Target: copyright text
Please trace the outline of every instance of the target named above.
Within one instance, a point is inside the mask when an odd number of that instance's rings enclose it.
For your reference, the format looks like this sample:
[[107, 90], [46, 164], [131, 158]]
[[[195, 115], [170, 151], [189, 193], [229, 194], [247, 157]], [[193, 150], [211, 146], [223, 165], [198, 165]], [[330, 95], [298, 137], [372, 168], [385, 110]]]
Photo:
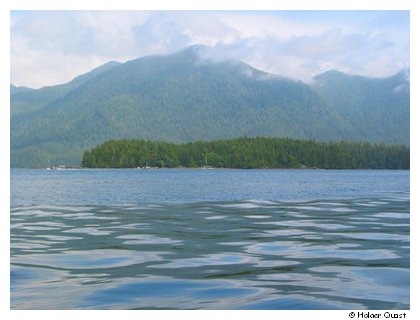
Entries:
[[404, 312], [391, 312], [385, 311], [387, 312], [379, 312], [381, 313], [375, 312], [350, 312], [349, 314], [349, 318], [353, 319], [406, 319], [406, 313]]

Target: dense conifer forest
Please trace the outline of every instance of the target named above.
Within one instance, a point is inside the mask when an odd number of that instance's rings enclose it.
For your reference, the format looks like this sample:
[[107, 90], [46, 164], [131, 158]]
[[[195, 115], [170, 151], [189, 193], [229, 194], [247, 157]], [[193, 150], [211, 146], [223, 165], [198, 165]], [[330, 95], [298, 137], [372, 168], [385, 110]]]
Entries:
[[83, 153], [82, 167], [99, 168], [112, 168], [165, 167], [169, 168], [180, 167], [196, 168], [201, 167], [253, 169], [298, 168], [346, 169], [410, 169], [409, 147], [402, 145], [373, 144], [364, 142], [317, 142], [304, 140], [256, 137], [258, 138], [241, 138], [206, 142], [202, 141], [180, 144], [155, 141], [139, 140], [111, 140]]

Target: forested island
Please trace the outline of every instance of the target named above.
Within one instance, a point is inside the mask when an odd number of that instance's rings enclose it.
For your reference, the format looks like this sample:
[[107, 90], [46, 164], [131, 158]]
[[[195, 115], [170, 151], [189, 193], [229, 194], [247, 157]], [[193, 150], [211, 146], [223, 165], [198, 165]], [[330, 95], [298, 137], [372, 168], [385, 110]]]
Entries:
[[262, 137], [246, 138], [212, 141], [201, 141], [179, 144], [158, 141], [136, 140], [112, 140], [104, 143], [83, 154], [82, 166], [89, 168], [127, 168], [148, 167], [171, 168], [179, 167], [196, 168], [202, 167], [211, 168], [266, 169], [297, 168], [345, 169], [410, 169], [410, 152], [409, 147], [402, 145], [373, 144], [365, 142], [320, 142], [282, 138], [268, 138]]

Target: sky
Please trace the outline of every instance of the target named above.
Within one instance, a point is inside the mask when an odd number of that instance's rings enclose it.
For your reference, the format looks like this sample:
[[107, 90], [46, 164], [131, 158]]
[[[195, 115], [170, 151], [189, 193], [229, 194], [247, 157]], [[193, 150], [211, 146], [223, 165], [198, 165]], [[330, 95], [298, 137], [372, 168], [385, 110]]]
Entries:
[[[333, 12], [317, 11], [262, 11], [180, 12], [74, 12], [10, 11], [15, 9], [40, 8], [47, 9], [68, 7], [80, 9], [93, 8], [130, 8], [143, 0], [96, 1], [90, 0], [56, 1], [39, 0], [35, 1], [10, 0], [0, 2], [0, 30], [4, 48], [10, 47], [10, 75], [6, 72], [0, 73], [1, 90], [0, 95], [5, 105], [11, 102], [7, 91], [9, 80], [14, 84], [38, 87], [67, 82], [76, 76], [110, 60], [124, 61], [149, 54], [175, 51], [180, 47], [198, 42], [225, 48], [226, 55], [235, 53], [234, 47], [243, 49], [238, 57], [256, 66], [273, 72], [307, 80], [314, 74], [333, 68], [351, 73], [372, 76], [385, 76], [409, 65], [409, 11], [337, 11]], [[400, 0], [346, 0], [334, 1], [308, 0], [306, 4], [297, 7], [316, 9], [320, 8], [411, 9], [411, 27], [417, 31], [420, 18], [420, 1]], [[3, 212], [10, 210], [10, 174], [9, 167], [10, 119], [9, 108], [1, 108], [1, 146], [5, 156], [1, 157], [0, 174], [3, 178], [1, 201]], [[414, 213], [420, 210], [418, 193], [420, 177], [418, 167], [414, 164], [410, 172], [412, 192], [411, 208]], [[419, 90], [415, 89], [418, 82], [418, 65], [413, 64], [414, 71], [410, 74], [411, 87], [410, 100], [412, 105], [419, 105]], [[418, 122], [420, 118], [417, 108], [410, 108], [411, 137], [420, 136]], [[2, 282], [1, 313], [10, 312], [8, 295], [10, 280]], [[9, 242], [10, 224], [8, 215], [2, 215], [0, 239], [3, 244]], [[0, 253], [2, 259], [1, 270], [7, 279], [9, 272], [9, 247], [1, 246]], [[411, 164], [420, 163], [420, 150], [417, 139], [411, 139]], [[280, 315], [289, 319], [301, 319], [308, 314], [282, 311]], [[67, 315], [41, 311], [36, 316], [52, 320]], [[323, 319], [336, 319], [338, 314], [319, 311], [311, 311]], [[180, 313], [170, 315], [176, 319], [195, 319], [196, 313]], [[289, 8], [294, 6], [291, 1], [273, 1], [277, 6]], [[4, 49], [3, 71], [9, 68], [8, 49]], [[255, 319], [255, 313], [247, 311], [239, 315], [243, 319]], [[264, 314], [265, 319], [279, 319], [278, 311]], [[412, 37], [411, 49], [418, 53], [418, 37]], [[169, 1], [162, 8], [174, 7], [185, 0]], [[228, 1], [211, 0], [218, 3], [217, 8], [228, 8]], [[419, 242], [418, 233], [413, 233], [411, 243], [414, 248]], [[26, 319], [28, 314], [10, 314], [9, 318]], [[238, 3], [237, 7], [244, 7], [250, 0], [231, 0]], [[419, 215], [412, 215], [411, 225], [419, 225]], [[266, 0], [255, 0], [258, 4], [249, 7], [273, 7], [273, 5], [260, 5]], [[412, 250], [411, 261], [418, 261], [418, 250]], [[418, 300], [418, 290], [411, 290], [412, 301]], [[416, 283], [418, 272], [411, 272], [412, 283]], [[143, 1], [154, 6], [163, 0]], [[130, 319], [138, 317], [137, 312], [123, 317]], [[232, 312], [225, 317], [218, 312], [219, 319], [231, 318]], [[213, 315], [199, 314], [204, 319], [211, 319]], [[305, 45], [312, 50], [306, 51], [297, 49]], [[85, 319], [84, 314], [78, 314], [78, 318]], [[152, 310], [151, 317], [157, 317]], [[6, 40], [10, 34], [10, 43]]]
[[216, 59], [236, 58], [264, 71], [308, 82], [317, 74], [333, 69], [353, 74], [377, 77], [385, 77], [409, 67], [410, 35], [409, 29], [410, 11], [211, 11], [37, 11], [10, 11], [10, 80], [14, 85], [35, 88], [68, 82], [75, 77], [112, 60], [122, 62], [153, 54], [170, 54], [190, 45], [199, 44], [210, 46]]

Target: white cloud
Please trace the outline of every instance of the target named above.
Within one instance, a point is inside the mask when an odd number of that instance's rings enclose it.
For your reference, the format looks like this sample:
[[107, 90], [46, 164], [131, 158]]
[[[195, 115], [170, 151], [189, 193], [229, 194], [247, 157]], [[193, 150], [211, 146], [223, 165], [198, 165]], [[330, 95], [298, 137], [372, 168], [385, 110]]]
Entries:
[[194, 14], [186, 11], [183, 11], [176, 14], [176, 22], [179, 24], [185, 35], [189, 36], [191, 43], [197, 43], [209, 46], [213, 46], [220, 42], [225, 43], [229, 43], [234, 41], [240, 37], [240, 33], [236, 29], [229, 26], [215, 13], [198, 12]]
[[332, 27], [321, 23], [313, 23], [309, 24], [301, 21], [294, 21], [282, 16], [278, 17], [267, 14], [263, 14], [256, 12], [252, 13], [221, 13], [220, 18], [225, 24], [239, 31], [243, 37], [251, 38], [254, 37], [264, 37], [268, 36], [282, 38], [287, 38], [295, 36], [310, 35], [315, 35], [326, 31]]
[[[366, 12], [362, 14], [335, 12], [285, 12], [151, 11], [39, 11], [11, 15], [11, 83], [37, 87], [65, 82], [82, 73], [110, 60], [124, 61], [151, 54], [167, 54], [181, 49], [186, 46], [199, 43], [214, 47], [211, 53], [213, 59], [232, 58], [240, 59], [266, 71], [307, 81], [317, 74], [333, 68], [352, 73], [375, 76], [385, 76], [409, 65], [409, 32], [407, 12], [385, 13]], [[385, 22], [394, 16], [391, 24]]]

